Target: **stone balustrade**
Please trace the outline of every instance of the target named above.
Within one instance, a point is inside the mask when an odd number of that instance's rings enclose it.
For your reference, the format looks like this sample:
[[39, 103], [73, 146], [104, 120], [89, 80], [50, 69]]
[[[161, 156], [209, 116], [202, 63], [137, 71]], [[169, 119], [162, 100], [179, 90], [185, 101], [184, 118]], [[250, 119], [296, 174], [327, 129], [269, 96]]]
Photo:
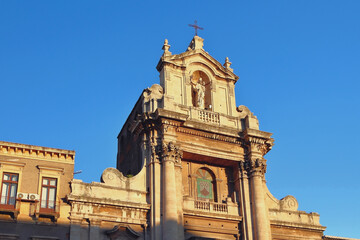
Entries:
[[207, 201], [195, 200], [194, 201], [194, 208], [197, 210], [212, 212], [228, 213], [228, 207], [226, 203], [216, 203]]
[[198, 110], [198, 119], [204, 122], [209, 123], [220, 124], [220, 120], [219, 113], [211, 112], [213, 111], [202, 110]]

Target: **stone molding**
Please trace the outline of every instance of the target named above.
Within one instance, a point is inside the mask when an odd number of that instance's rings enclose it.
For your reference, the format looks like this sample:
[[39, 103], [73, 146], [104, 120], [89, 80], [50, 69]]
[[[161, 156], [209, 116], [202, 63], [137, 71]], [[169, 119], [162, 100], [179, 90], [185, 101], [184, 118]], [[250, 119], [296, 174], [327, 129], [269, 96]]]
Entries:
[[60, 160], [61, 161], [65, 160], [73, 162], [75, 157], [75, 151], [44, 147], [15, 143], [0, 141], [0, 153], [2, 154], [9, 155], [11, 156], [16, 155], [20, 157], [27, 157], [34, 158], [34, 157], [42, 159]]
[[187, 128], [179, 127], [175, 129], [177, 130], [175, 131], [191, 135], [198, 136], [215, 140], [232, 143], [236, 144], [240, 144], [242, 143], [238, 138], [225, 136], [218, 134], [201, 131], [196, 130]]

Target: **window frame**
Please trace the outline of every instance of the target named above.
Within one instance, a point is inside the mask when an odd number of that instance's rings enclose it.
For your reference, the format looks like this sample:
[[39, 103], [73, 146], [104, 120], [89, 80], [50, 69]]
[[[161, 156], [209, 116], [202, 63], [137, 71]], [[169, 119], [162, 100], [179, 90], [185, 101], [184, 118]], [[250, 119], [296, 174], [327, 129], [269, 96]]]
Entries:
[[[19, 189], [19, 173], [7, 172], [2, 172], [1, 185], [1, 189], [0, 196], [2, 199], [3, 192], [4, 188], [3, 190], [4, 183], [9, 183], [9, 187], [6, 194], [6, 201], [4, 201], [8, 203], [3, 204], [0, 200], [0, 204], [1, 208], [6, 209], [15, 209], [16, 205], [18, 189]], [[13, 204], [9, 204], [11, 196], [11, 186], [13, 185], [16, 184], [16, 188], [15, 193], [14, 202]], [[7, 174], [11, 175], [10, 176], [10, 180], [4, 180], [4, 176]], [[17, 176], [17, 181], [12, 181], [12, 176]]]
[[[58, 178], [52, 177], [48, 177], [42, 176], [41, 178], [41, 182], [40, 186], [41, 192], [39, 201], [40, 207], [40, 213], [52, 213], [56, 212], [57, 203], [56, 199], [57, 199]], [[43, 189], [44, 187], [47, 188], [46, 204], [46, 207], [42, 207], [43, 200]], [[50, 189], [54, 189], [54, 197], [53, 201], [54, 201], [52, 209], [50, 206], [49, 208], [49, 202], [51, 201], [50, 196]], [[51, 179], [52, 180], [55, 180], [55, 186], [50, 184]], [[48, 184], [44, 184], [43, 182], [45, 179], [48, 180]]]

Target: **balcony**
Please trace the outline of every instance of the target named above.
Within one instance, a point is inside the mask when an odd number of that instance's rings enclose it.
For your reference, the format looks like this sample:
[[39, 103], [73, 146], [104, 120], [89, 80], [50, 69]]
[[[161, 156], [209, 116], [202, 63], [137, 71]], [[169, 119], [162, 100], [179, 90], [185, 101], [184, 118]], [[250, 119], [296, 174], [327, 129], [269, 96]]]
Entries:
[[[4, 214], [11, 215], [9, 216], [13, 219], [17, 219], [17, 217], [20, 211], [20, 201], [14, 197], [10, 197], [9, 202], [14, 204], [0, 204], [0, 214]], [[4, 202], [3, 200], [2, 198], [2, 202]]]
[[[37, 220], [40, 217], [50, 218], [54, 221], [56, 221], [60, 215], [59, 213], [60, 211], [60, 201], [48, 201], [45, 203], [40, 201], [36, 203], [35, 210], [34, 214]], [[48, 207], [45, 208], [43, 207], [44, 205]]]
[[234, 218], [236, 219], [240, 217], [239, 214], [238, 206], [237, 204], [230, 201], [228, 201], [224, 203], [220, 203], [216, 202], [206, 201], [185, 197], [184, 200], [184, 213], [194, 215], [213, 216], [217, 216], [221, 218]]

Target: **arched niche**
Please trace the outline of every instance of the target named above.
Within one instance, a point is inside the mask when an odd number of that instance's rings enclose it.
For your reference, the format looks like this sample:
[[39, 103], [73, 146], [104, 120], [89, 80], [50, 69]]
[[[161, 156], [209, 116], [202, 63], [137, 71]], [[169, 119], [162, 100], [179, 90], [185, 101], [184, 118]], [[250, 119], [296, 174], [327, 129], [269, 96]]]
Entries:
[[210, 79], [207, 74], [206, 74], [202, 71], [198, 70], [193, 72], [190, 79], [191, 79], [192, 93], [191, 95], [192, 99], [192, 106], [208, 110], [212, 110], [211, 91], [211, 83]]
[[201, 167], [195, 172], [196, 176], [196, 192], [195, 194], [198, 200], [204, 200], [217, 201], [217, 197], [216, 180], [214, 173], [209, 169], [204, 167]]

